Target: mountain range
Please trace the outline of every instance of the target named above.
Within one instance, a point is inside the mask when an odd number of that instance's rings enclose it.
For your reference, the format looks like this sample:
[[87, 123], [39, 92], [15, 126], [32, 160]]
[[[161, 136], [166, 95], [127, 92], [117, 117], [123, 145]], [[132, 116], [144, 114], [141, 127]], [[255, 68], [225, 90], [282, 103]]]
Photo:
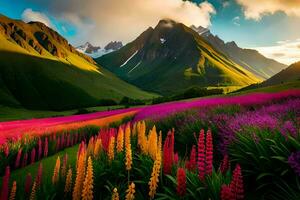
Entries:
[[76, 47], [76, 50], [89, 56], [93, 58], [97, 58], [109, 53], [110, 53], [119, 49], [123, 47], [123, 46], [122, 42], [118, 41], [111, 41], [113, 42], [109, 42], [103, 49], [99, 46], [95, 46], [88, 42], [87, 42], [83, 45]]
[[6, 106], [23, 107], [31, 109], [60, 110], [89, 106], [100, 105], [103, 100], [113, 100], [118, 101], [125, 96], [136, 99], [151, 98], [156, 95], [150, 94], [141, 90], [136, 87], [131, 85], [120, 79], [99, 65], [90, 57], [76, 50], [68, 41], [55, 31], [40, 22], [33, 22], [25, 23], [19, 20], [14, 20], [1, 15], [0, 18], [0, 104]]
[[230, 90], [247, 86], [247, 85], [260, 82], [264, 80], [262, 72], [258, 76], [251, 67], [245, 67], [236, 62], [225, 53], [217, 48], [205, 37], [210, 35], [208, 30], [203, 30], [203, 32], [197, 32], [193, 29], [182, 24], [169, 19], [164, 19], [159, 22], [155, 28], [150, 27], [135, 40], [116, 51], [96, 59], [96, 62], [100, 64], [123, 79], [145, 90], [156, 92], [163, 95], [172, 94], [195, 85], [208, 88], [221, 87]]

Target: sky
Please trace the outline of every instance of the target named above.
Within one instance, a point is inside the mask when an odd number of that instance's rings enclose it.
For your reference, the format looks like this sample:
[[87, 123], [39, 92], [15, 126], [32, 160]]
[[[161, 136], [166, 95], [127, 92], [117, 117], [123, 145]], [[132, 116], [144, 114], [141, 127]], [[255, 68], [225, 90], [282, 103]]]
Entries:
[[140, 34], [150, 26], [154, 27], [161, 18], [170, 18], [183, 23], [189, 26], [192, 25], [201, 26], [209, 28], [213, 34], [217, 35], [226, 42], [235, 41], [240, 47], [247, 48], [254, 48], [266, 56], [286, 64], [290, 64], [300, 60], [300, 0], [189, 0], [84, 0], [13, 0], [0, 0], [0, 13], [15, 19], [21, 19], [26, 22], [33, 21], [40, 21], [54, 29], [69, 40], [75, 47], [88, 41], [95, 45], [99, 45], [102, 47], [111, 41], [120, 41], [127, 43], [133, 40]]

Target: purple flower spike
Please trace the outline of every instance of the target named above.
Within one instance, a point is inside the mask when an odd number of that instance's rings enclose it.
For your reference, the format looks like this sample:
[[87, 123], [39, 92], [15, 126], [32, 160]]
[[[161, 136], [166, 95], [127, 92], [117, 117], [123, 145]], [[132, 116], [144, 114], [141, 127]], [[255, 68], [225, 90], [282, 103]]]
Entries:
[[295, 153], [293, 153], [291, 154], [288, 159], [288, 162], [291, 167], [299, 177], [300, 175], [300, 151], [299, 151]]

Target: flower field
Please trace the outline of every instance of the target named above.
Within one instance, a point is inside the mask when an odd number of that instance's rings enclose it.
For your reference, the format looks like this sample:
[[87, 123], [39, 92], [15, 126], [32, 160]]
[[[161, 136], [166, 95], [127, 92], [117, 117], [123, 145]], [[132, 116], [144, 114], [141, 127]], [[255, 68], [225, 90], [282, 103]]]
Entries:
[[140, 108], [66, 117], [0, 123], [1, 136], [0, 169], [1, 177], [1, 199], [100, 199], [174, 199], [227, 200], [260, 199], [274, 200], [287, 199], [296, 200], [300, 199], [300, 91], [295, 90], [277, 93], [259, 93], [240, 96], [214, 97], [178, 102], [174, 102]]

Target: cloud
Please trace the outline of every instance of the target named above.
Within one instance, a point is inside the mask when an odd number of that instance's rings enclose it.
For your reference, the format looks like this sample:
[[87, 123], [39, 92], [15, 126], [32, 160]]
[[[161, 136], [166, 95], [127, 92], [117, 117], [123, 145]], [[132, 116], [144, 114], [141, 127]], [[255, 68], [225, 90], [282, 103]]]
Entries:
[[44, 14], [40, 12], [36, 11], [31, 10], [33, 9], [28, 8], [24, 10], [22, 14], [22, 20], [26, 22], [35, 21], [41, 22], [50, 27], [53, 27], [51, 22], [49, 18]]
[[291, 41], [289, 40], [285, 41], [281, 41], [277, 42], [277, 44], [273, 46], [260, 47], [254, 48], [264, 55], [269, 58], [275, 59], [276, 60], [282, 63], [289, 65], [295, 62], [296, 62], [300, 61], [300, 40], [298, 39], [296, 40]]
[[240, 23], [240, 17], [238, 16], [234, 17], [232, 20], [234, 25], [238, 26], [242, 25]]
[[236, 0], [236, 2], [242, 6], [246, 18], [249, 19], [260, 20], [264, 15], [273, 14], [278, 11], [281, 11], [288, 15], [300, 16], [300, 1], [298, 0]]
[[189, 26], [193, 24], [199, 26], [207, 27], [211, 25], [211, 15], [216, 13], [215, 9], [212, 4], [206, 1], [198, 4], [193, 2], [180, 0], [107, 0], [63, 0], [50, 0], [41, 2], [37, 0], [31, 0], [38, 4], [42, 4], [52, 16], [54, 16], [58, 19], [68, 21], [77, 27], [77, 37], [72, 39], [78, 43], [83, 43], [88, 37], [88, 40], [94, 43], [104, 45], [109, 41], [116, 40], [120, 40], [126, 43], [136, 38], [136, 37], [150, 26], [155, 26], [161, 18], [170, 18], [183, 23]]

